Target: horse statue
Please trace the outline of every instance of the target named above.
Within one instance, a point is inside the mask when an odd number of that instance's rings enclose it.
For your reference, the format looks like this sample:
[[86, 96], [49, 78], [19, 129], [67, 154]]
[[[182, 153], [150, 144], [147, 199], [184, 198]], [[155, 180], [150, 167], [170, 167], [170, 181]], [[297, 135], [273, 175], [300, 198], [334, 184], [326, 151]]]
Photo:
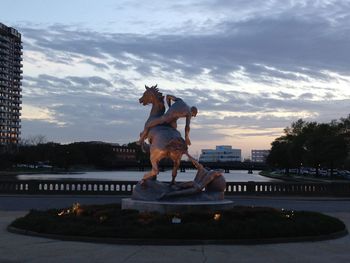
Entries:
[[[177, 171], [180, 165], [180, 162], [183, 154], [187, 154], [188, 148], [185, 141], [182, 137], [179, 131], [168, 124], [161, 124], [151, 128], [150, 129], [147, 137], [150, 144], [145, 146], [149, 146], [150, 155], [150, 159], [152, 167], [151, 171], [145, 174], [141, 182], [142, 183], [149, 179], [156, 179], [159, 172], [158, 162], [164, 158], [169, 158], [173, 161], [172, 178], [171, 184], [175, 184], [175, 179], [177, 175]], [[148, 122], [163, 115], [165, 111], [164, 98], [163, 94], [158, 90], [157, 85], [151, 87], [145, 86], [145, 91], [139, 101], [139, 102], [145, 106], [151, 104], [152, 106], [149, 117], [144, 125], [146, 126]], [[145, 147], [144, 143], [141, 144], [143, 150]]]

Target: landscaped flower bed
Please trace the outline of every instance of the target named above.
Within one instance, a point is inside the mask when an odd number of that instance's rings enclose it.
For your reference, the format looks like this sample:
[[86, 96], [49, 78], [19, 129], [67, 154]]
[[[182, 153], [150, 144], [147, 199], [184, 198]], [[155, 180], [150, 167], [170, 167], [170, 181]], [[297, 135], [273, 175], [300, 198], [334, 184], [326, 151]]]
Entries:
[[73, 207], [62, 210], [54, 210], [42, 211], [32, 210], [25, 216], [14, 221], [9, 227], [45, 234], [82, 237], [129, 239], [196, 240], [247, 240], [310, 237], [318, 237], [346, 231], [345, 225], [338, 219], [315, 212], [287, 211], [270, 208], [256, 207], [236, 207], [231, 210], [217, 213], [170, 214], [166, 215], [155, 213], [141, 213], [131, 210], [121, 210], [120, 205], [99, 205], [81, 206], [76, 203]]

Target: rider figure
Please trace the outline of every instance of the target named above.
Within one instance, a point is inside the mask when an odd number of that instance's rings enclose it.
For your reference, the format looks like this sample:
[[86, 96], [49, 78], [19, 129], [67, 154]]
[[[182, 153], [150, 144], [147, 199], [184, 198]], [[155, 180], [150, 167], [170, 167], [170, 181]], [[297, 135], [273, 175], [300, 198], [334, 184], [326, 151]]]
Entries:
[[[179, 118], [186, 117], [185, 136], [185, 140], [187, 145], [191, 145], [190, 138], [189, 140], [190, 122], [191, 118], [196, 116], [198, 111], [196, 107], [189, 107], [183, 100], [172, 95], [166, 95], [166, 101], [169, 107], [166, 113], [158, 118], [156, 118], [146, 123], [144, 130], [140, 134], [139, 142], [141, 145], [146, 138], [147, 138], [149, 130], [151, 128], [161, 124], [170, 124], [175, 130], [177, 127], [177, 121]], [[171, 105], [171, 101], [175, 102]]]

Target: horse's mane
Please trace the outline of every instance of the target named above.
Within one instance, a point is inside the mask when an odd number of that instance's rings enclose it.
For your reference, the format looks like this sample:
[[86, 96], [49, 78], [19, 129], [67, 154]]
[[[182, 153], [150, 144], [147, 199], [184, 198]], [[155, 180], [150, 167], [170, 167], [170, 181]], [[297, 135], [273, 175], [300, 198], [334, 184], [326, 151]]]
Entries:
[[[153, 117], [156, 116], [158, 117], [164, 114], [165, 110], [164, 96], [163, 95], [159, 90], [156, 85], [149, 87], [146, 84], [145, 86], [146, 90], [144, 94], [145, 95], [148, 97], [151, 96], [152, 98], [152, 105], [153, 103], [152, 109], [150, 115], [151, 116]], [[150, 101], [147, 102], [150, 103]], [[157, 105], [156, 106], [156, 107], [153, 106]]]
[[146, 89], [153, 94], [160, 102], [164, 103], [164, 97], [162, 93], [161, 93], [157, 87], [157, 85], [153, 86], [149, 88]]

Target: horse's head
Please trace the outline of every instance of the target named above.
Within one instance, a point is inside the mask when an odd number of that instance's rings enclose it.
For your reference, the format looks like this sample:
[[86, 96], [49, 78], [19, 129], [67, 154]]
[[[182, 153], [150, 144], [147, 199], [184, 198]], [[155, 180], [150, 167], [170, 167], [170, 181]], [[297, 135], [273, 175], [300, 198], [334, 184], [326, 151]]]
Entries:
[[142, 96], [139, 100], [139, 103], [143, 104], [144, 106], [150, 104], [150, 103], [155, 104], [158, 102], [163, 101], [164, 97], [159, 91], [157, 87], [157, 85], [150, 87], [149, 87], [145, 85], [145, 89], [146, 89]]

